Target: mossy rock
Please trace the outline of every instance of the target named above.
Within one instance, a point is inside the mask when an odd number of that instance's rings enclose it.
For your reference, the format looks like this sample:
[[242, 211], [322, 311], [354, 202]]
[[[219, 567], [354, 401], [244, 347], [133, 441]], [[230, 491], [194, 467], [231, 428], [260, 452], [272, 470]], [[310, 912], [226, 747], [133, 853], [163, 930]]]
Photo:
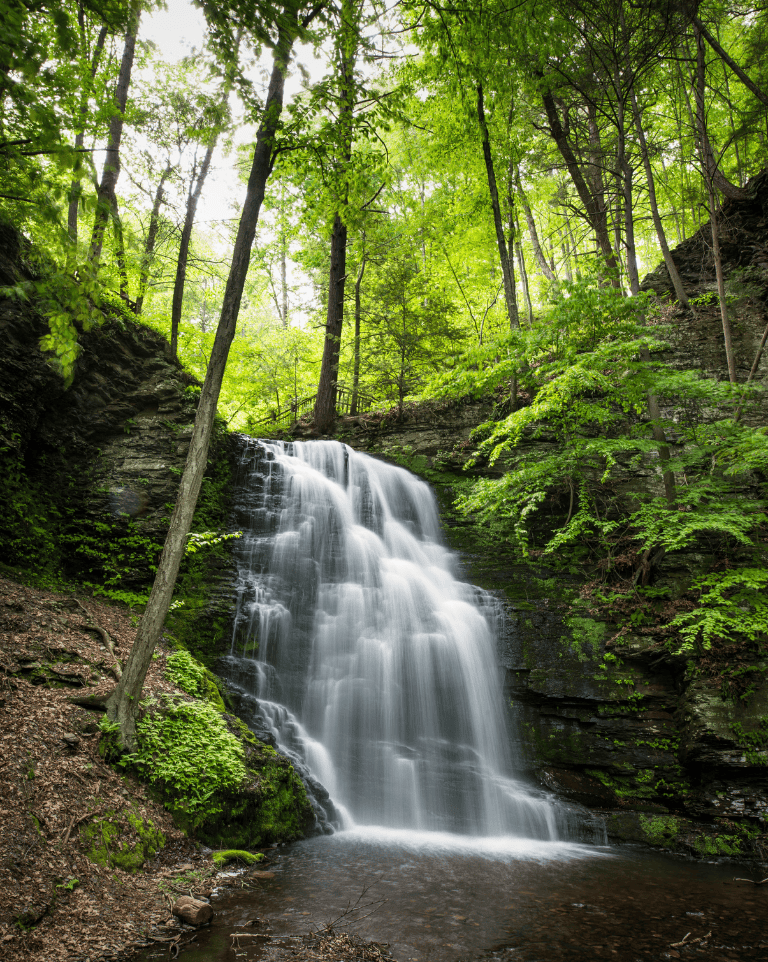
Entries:
[[164, 835], [147, 817], [143, 818], [134, 811], [119, 813], [108, 811], [104, 816], [94, 820], [81, 829], [80, 836], [86, 853], [91, 860], [101, 866], [119, 868], [129, 872], [137, 872], [146, 861], [152, 858], [164, 847], [166, 840]]
[[193, 696], [209, 702], [222, 713], [226, 710], [219, 684], [213, 673], [196, 659], [186, 649], [179, 649], [168, 656], [166, 664], [166, 676], [175, 684], [184, 691]]
[[242, 850], [233, 849], [222, 851], [214, 852], [212, 858], [217, 868], [221, 868], [233, 862], [238, 862], [247, 865], [257, 864], [265, 859], [264, 853], [253, 853]]

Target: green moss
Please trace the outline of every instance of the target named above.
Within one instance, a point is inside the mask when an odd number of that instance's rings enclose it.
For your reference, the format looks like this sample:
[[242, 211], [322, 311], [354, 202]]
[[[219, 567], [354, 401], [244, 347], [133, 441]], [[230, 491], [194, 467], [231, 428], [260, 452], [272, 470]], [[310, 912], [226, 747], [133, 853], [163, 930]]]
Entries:
[[232, 862], [240, 862], [246, 865], [252, 865], [262, 861], [266, 858], [262, 853], [253, 853], [242, 850], [233, 849], [222, 851], [214, 852], [212, 858], [217, 868], [221, 868]]
[[189, 694], [211, 703], [221, 712], [226, 711], [218, 681], [212, 672], [194, 658], [188, 651], [181, 649], [171, 654], [168, 658], [166, 664], [166, 677], [181, 689]]
[[742, 854], [742, 842], [740, 838], [729, 836], [719, 836], [701, 835], [694, 839], [693, 845], [697, 852], [703, 856], [708, 857], [717, 857], [738, 856]]
[[571, 630], [571, 640], [564, 639], [564, 641], [581, 662], [595, 659], [599, 656], [606, 629], [605, 624], [587, 617], [573, 616], [565, 619], [565, 623]]
[[84, 849], [89, 858], [96, 863], [105, 867], [119, 868], [129, 872], [137, 872], [147, 860], [153, 858], [165, 845], [165, 835], [147, 818], [142, 818], [134, 811], [119, 814], [114, 811], [108, 811], [104, 816], [94, 820], [83, 828], [80, 833]]
[[674, 847], [679, 834], [680, 826], [680, 820], [673, 816], [647, 816], [640, 814], [639, 819], [640, 825], [647, 839], [651, 844], [667, 848]]

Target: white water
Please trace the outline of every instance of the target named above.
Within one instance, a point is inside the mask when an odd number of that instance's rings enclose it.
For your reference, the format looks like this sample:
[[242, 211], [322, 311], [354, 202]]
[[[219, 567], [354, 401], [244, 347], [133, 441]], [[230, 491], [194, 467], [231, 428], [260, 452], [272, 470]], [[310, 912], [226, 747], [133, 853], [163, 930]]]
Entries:
[[251, 707], [253, 729], [270, 734], [280, 748], [303, 765], [327, 791], [335, 806], [324, 806], [342, 827], [369, 826], [418, 832], [448, 832], [485, 838], [503, 836], [555, 841], [566, 819], [549, 797], [518, 781], [504, 714], [502, 687], [493, 634], [494, 609], [480, 591], [454, 578], [455, 559], [441, 541], [436, 505], [430, 487], [404, 470], [356, 452], [339, 442], [249, 442], [244, 453], [239, 486], [238, 523], [245, 535], [237, 545], [238, 603], [232, 652], [224, 671]]

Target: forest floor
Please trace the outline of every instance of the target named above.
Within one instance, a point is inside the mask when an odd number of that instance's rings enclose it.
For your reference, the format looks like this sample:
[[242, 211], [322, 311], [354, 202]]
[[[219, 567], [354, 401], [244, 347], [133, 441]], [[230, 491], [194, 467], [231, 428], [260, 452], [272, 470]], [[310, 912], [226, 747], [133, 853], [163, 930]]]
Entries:
[[[88, 598], [33, 589], [0, 577], [0, 956], [8, 962], [119, 959], [149, 940], [174, 939], [183, 933], [168, 908], [179, 894], [205, 895], [215, 871], [212, 861], [174, 825], [169, 814], [147, 795], [146, 787], [107, 765], [99, 754], [99, 715], [70, 702], [71, 695], [105, 693], [116, 683], [108, 671], [112, 660], [98, 629], [107, 632], [122, 662], [129, 652], [136, 631], [130, 612]], [[92, 861], [86, 853], [95, 840], [87, 828], [112, 823], [122, 831], [128, 817], [163, 834], [166, 845], [136, 873]], [[162, 655], [151, 667], [146, 687], [154, 693], [176, 690], [162, 675]], [[118, 833], [111, 845], [124, 845]], [[141, 845], [140, 835], [127, 840]]]

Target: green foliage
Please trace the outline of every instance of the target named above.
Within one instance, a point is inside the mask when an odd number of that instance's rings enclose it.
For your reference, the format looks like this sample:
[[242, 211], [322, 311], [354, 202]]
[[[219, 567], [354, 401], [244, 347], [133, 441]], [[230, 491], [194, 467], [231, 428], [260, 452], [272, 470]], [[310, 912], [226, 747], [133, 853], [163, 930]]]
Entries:
[[166, 696], [161, 702], [151, 701], [146, 704], [137, 724], [138, 752], [120, 758], [120, 765], [128, 766], [158, 791], [166, 807], [192, 829], [222, 813], [225, 793], [237, 793], [244, 785], [248, 777], [241, 740], [230, 732], [220, 712], [211, 703], [176, 699]]
[[166, 663], [166, 676], [176, 685], [188, 694], [211, 703], [220, 711], [224, 711], [225, 707], [216, 678], [211, 672], [196, 660], [192, 656], [188, 651], [181, 649], [168, 656]]
[[698, 605], [693, 611], [678, 615], [668, 626], [677, 630], [683, 639], [679, 651], [709, 650], [716, 641], [742, 636], [752, 641], [768, 639], [768, 568], [741, 567], [737, 569], [707, 576], [696, 580], [692, 587], [700, 593]]

